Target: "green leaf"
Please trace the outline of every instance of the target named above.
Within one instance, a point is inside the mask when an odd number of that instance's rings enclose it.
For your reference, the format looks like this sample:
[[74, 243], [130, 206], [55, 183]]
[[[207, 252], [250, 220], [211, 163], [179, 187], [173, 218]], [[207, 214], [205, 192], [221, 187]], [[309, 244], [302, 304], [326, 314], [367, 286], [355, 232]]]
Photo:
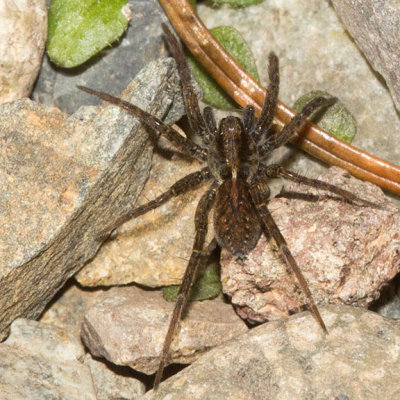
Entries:
[[[189, 295], [189, 301], [200, 301], [217, 297], [221, 290], [221, 284], [219, 276], [219, 266], [216, 262], [208, 266], [201, 277], [191, 289]], [[180, 285], [174, 285], [163, 288], [163, 295], [166, 300], [172, 302], [176, 301]]]
[[[309, 120], [316, 124], [334, 136], [348, 143], [351, 143], [357, 131], [357, 123], [354, 117], [340, 101], [337, 102], [325, 110], [324, 109], [315, 111], [310, 117]], [[317, 90], [316, 91], [312, 91], [300, 97], [294, 104], [293, 109], [297, 112], [301, 111], [306, 104], [315, 98], [321, 96], [328, 97], [332, 97], [329, 93]]]
[[[227, 26], [219, 26], [210, 30], [220, 43], [232, 56], [255, 80], [259, 80], [258, 72], [250, 49], [242, 36], [235, 28]], [[196, 79], [203, 91], [203, 101], [217, 108], [228, 110], [235, 110], [239, 107], [208, 74], [200, 64], [190, 55], [189, 61]]]
[[189, 2], [193, 8], [194, 9], [196, 9], [196, 0], [189, 0]]
[[256, 4], [262, 3], [264, 0], [211, 0], [212, 5], [218, 7], [225, 4], [229, 5], [232, 7], [244, 7]]
[[108, 46], [120, 37], [127, 27], [129, 20], [129, 16], [127, 16], [127, 8], [121, 9], [127, 4], [127, 0], [53, 0], [50, 7], [49, 16], [47, 51], [51, 61], [62, 67], [71, 68], [80, 65], [104, 48]]

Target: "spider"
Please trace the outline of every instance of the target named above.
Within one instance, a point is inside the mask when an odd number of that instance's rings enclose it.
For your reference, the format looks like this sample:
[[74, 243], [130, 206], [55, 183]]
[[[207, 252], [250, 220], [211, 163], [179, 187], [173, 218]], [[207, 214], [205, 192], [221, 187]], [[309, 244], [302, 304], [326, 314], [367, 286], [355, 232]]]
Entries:
[[278, 98], [279, 82], [279, 65], [277, 56], [271, 52], [269, 56], [269, 84], [267, 90], [268, 95], [263, 105], [260, 116], [256, 119], [254, 107], [249, 105], [244, 108], [242, 118], [231, 116], [222, 119], [217, 127], [212, 108], [207, 106], [201, 114], [196, 93], [191, 83], [191, 74], [181, 46], [167, 26], [162, 24], [166, 39], [176, 63], [181, 82], [186, 111], [190, 126], [200, 137], [203, 142], [199, 145], [181, 136], [178, 132], [155, 117], [132, 104], [102, 92], [80, 86], [78, 88], [126, 110], [138, 118], [151, 129], [164, 135], [179, 150], [203, 163], [205, 167], [180, 179], [165, 192], [153, 200], [129, 211], [101, 233], [99, 237], [103, 237], [126, 221], [159, 207], [170, 199], [209, 181], [210, 185], [199, 201], [195, 214], [195, 237], [191, 255], [180, 288], [162, 350], [158, 369], [154, 383], [154, 389], [158, 387], [168, 360], [170, 346], [186, 305], [189, 291], [207, 252], [204, 248], [210, 210], [214, 207], [214, 232], [217, 243], [243, 263], [247, 254], [255, 247], [262, 233], [274, 239], [278, 247], [280, 255], [289, 269], [293, 271], [307, 299], [310, 308], [323, 331], [327, 332], [326, 326], [313, 299], [305, 278], [291, 253], [285, 240], [267, 207], [270, 191], [267, 183], [268, 179], [280, 177], [334, 193], [349, 202], [368, 206], [375, 205], [359, 198], [350, 192], [322, 181], [302, 176], [277, 164], [266, 165], [262, 163], [275, 149], [287, 143], [294, 133], [316, 109], [332, 105], [337, 99], [320, 97], [312, 100], [279, 131], [275, 131], [272, 125]]

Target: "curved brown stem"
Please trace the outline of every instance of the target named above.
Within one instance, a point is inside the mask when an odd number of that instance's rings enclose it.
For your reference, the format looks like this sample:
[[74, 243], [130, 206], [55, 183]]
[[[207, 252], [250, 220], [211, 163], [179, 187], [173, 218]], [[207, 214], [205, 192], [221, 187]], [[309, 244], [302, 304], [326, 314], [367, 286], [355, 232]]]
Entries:
[[[190, 5], [188, 0], [159, 0], [176, 31], [192, 53], [208, 72], [229, 95], [241, 106], [251, 105], [255, 107], [256, 113], [260, 112], [267, 91], [250, 77], [241, 67], [223, 48], [207, 29]], [[354, 176], [372, 182], [393, 193], [400, 195], [400, 167], [396, 165], [369, 154], [334, 137], [317, 126], [311, 123], [306, 123], [301, 130], [292, 141], [302, 149], [325, 162], [345, 168]], [[293, 110], [279, 101], [274, 121], [281, 126], [285, 125], [295, 114]]]

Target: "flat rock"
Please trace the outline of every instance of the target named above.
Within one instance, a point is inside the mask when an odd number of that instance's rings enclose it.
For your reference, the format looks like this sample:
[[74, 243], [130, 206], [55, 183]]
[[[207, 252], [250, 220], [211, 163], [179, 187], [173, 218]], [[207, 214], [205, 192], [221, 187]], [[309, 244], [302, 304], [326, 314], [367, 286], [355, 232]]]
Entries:
[[[0, 323], [0, 339], [6, 335], [9, 324], [19, 316], [36, 318], [54, 295], [70, 277], [95, 255], [101, 243], [97, 239], [98, 233], [130, 208], [147, 177], [151, 162], [151, 148], [148, 138], [148, 132], [131, 116], [121, 109], [107, 104], [97, 110], [89, 107], [70, 117], [56, 109], [48, 109], [26, 99], [3, 105], [0, 111], [0, 185], [2, 189], [0, 196], [0, 312], [2, 316]], [[161, 117], [166, 115], [167, 110], [171, 111], [168, 122], [182, 115], [182, 105], [173, 60], [167, 59], [149, 65], [129, 86], [123, 94], [127, 100], [140, 101], [141, 107]]]
[[231, 341], [213, 349], [191, 365], [161, 384], [157, 392], [148, 392], [142, 399], [194, 400], [199, 399], [206, 400], [233, 399], [237, 400], [258, 399], [262, 400], [323, 399], [355, 399], [372, 400], [381, 399], [394, 400], [400, 397], [400, 389], [397, 383], [400, 377], [399, 349], [400, 333], [400, 325], [398, 321], [386, 319], [373, 312], [349, 306], [330, 306], [322, 308], [322, 316], [327, 324], [329, 334], [325, 335], [310, 313], [302, 313], [283, 320], [267, 323], [255, 328]]
[[[194, 216], [196, 207], [209, 182], [197, 188], [172, 199], [162, 206], [154, 210], [127, 222], [117, 229], [114, 237], [103, 245], [96, 257], [77, 274], [75, 278], [82, 286], [102, 286], [119, 285], [134, 282], [151, 287], [165, 286], [175, 284], [180, 284], [192, 250], [194, 234]], [[182, 159], [168, 160], [154, 152], [152, 167], [149, 178], [135, 205], [143, 204], [153, 199], [165, 191], [180, 178], [201, 168], [201, 164], [195, 161], [189, 162]], [[210, 227], [208, 237], [209, 241], [214, 235]]]
[[[321, 179], [351, 192], [360, 198], [382, 205], [383, 209], [359, 206], [347, 203], [324, 192], [298, 184], [291, 184], [284, 187], [282, 197], [276, 198], [270, 201], [269, 208], [290, 249], [305, 277], [316, 304], [342, 303], [366, 307], [379, 297], [380, 291], [400, 270], [400, 216], [397, 208], [386, 199], [383, 193], [377, 186], [356, 179], [343, 170], [332, 166]], [[248, 256], [242, 265], [224, 251], [221, 258], [221, 277], [224, 292], [229, 295], [239, 314], [244, 318], [259, 322], [278, 318], [299, 310], [307, 301], [304, 297], [294, 275], [289, 273], [285, 263], [281, 260], [275, 242], [262, 237], [256, 247]]]
[[400, 110], [400, 74], [398, 69], [399, 59], [400, 35], [399, 37], [400, 14], [399, 3], [395, 0], [383, 1], [377, 0], [356, 1], [342, 0], [333, 0], [332, 3], [336, 11], [344, 25], [374, 69], [382, 75], [388, 85], [394, 101], [398, 110]]
[[127, 376], [120, 375], [115, 373], [111, 370], [103, 363], [92, 358], [90, 354], [86, 354], [83, 363], [89, 367], [93, 378], [93, 382], [96, 388], [96, 393], [97, 397], [96, 400], [135, 400], [140, 398], [145, 392], [145, 385], [137, 379]]
[[[55, 326], [62, 329], [64, 333], [72, 334], [79, 343], [81, 343], [80, 336], [83, 319], [84, 315], [96, 301], [100, 294], [104, 293], [104, 290], [84, 290], [79, 287], [71, 279], [47, 307], [45, 311], [41, 316], [40, 321]], [[145, 392], [145, 385], [131, 376], [127, 376], [126, 371], [122, 371], [114, 366], [108, 365], [92, 358], [90, 354], [86, 354], [83, 359], [83, 363], [89, 367], [91, 373], [94, 386], [96, 390], [97, 400], [129, 400], [137, 398]]]
[[[106, 292], [88, 312], [85, 316], [82, 328], [82, 338], [92, 355], [103, 357], [118, 365], [127, 365], [141, 372], [151, 374], [156, 371], [159, 363], [159, 358], [170, 320], [174, 304], [164, 301], [161, 291], [147, 291], [134, 287], [115, 287]], [[237, 316], [230, 305], [217, 299], [200, 302], [190, 303], [188, 311], [180, 326], [180, 330], [172, 342], [170, 359], [170, 363], [191, 363], [207, 350], [247, 331], [247, 327]]]
[[80, 362], [84, 355], [84, 350], [82, 345], [75, 337], [52, 325], [24, 319], [18, 319], [12, 324], [10, 337], [0, 345], [0, 391], [2, 400], [28, 399], [32, 400], [55, 399], [70, 399], [97, 400], [89, 368]]
[[0, 104], [13, 101], [30, 95], [39, 71], [47, 37], [47, 9], [45, 0], [20, 0], [16, 2], [13, 0], [4, 0], [0, 2], [0, 61]]

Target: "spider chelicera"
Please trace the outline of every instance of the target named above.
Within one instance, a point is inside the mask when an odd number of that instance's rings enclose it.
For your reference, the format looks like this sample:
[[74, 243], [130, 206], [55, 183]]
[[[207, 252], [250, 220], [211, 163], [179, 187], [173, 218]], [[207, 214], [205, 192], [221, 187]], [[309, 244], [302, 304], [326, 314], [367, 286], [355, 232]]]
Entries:
[[245, 107], [242, 119], [231, 115], [222, 119], [217, 127], [211, 107], [205, 107], [202, 115], [196, 94], [190, 80], [190, 71], [180, 44], [164, 23], [163, 29], [177, 66], [181, 82], [186, 111], [190, 126], [201, 138], [202, 144], [198, 145], [184, 137], [171, 127], [134, 105], [102, 92], [79, 86], [81, 90], [97, 96], [126, 110], [140, 119], [142, 123], [166, 137], [179, 150], [203, 163], [205, 167], [180, 179], [165, 192], [152, 201], [131, 210], [103, 232], [108, 233], [128, 220], [143, 214], [160, 206], [170, 199], [196, 187], [206, 181], [210, 181], [210, 186], [200, 199], [195, 214], [195, 237], [192, 252], [182, 282], [162, 350], [159, 366], [153, 387], [157, 388], [168, 360], [170, 346], [187, 301], [189, 291], [206, 252], [204, 248], [210, 210], [214, 206], [214, 229], [216, 241], [238, 259], [244, 261], [246, 256], [256, 245], [261, 233], [273, 238], [278, 246], [280, 255], [287, 265], [294, 273], [308, 301], [309, 306], [321, 327], [327, 333], [327, 328], [314, 302], [306, 281], [285, 240], [267, 207], [270, 194], [270, 190], [267, 184], [268, 179], [280, 177], [331, 192], [350, 202], [368, 206], [375, 205], [359, 198], [347, 191], [322, 181], [301, 176], [277, 164], [266, 165], [262, 162], [270, 155], [273, 150], [287, 143], [294, 133], [317, 108], [331, 106], [337, 99], [320, 97], [313, 99], [279, 131], [273, 130], [272, 125], [276, 107], [279, 87], [278, 57], [272, 52], [269, 56], [269, 84], [265, 101], [260, 116], [255, 119], [255, 109], [251, 106]]

